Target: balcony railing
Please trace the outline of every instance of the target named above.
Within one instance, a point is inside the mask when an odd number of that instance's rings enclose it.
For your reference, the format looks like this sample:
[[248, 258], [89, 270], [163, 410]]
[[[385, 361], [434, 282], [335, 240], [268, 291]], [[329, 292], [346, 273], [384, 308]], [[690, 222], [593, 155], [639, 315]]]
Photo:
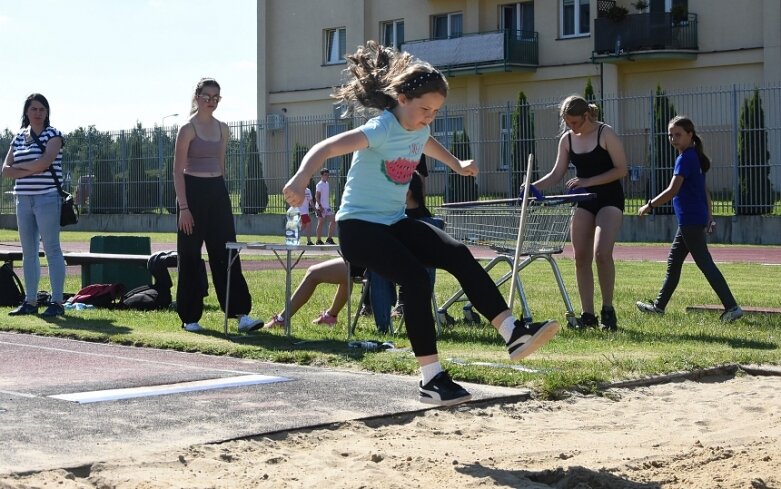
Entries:
[[594, 58], [604, 57], [627, 56], [631, 54], [646, 53], [651, 55], [663, 53], [668, 53], [672, 56], [683, 54], [695, 55], [698, 50], [697, 19], [696, 14], [689, 13], [685, 20], [676, 19], [669, 13], [658, 14], [652, 13], [627, 15], [623, 20], [617, 22], [608, 18], [595, 18]]
[[409, 52], [415, 56], [430, 63], [438, 69], [447, 73], [460, 72], [477, 72], [531, 70], [536, 69], [538, 62], [538, 32], [504, 30], [482, 33], [468, 34], [455, 38], [419, 40], [407, 42], [402, 45], [402, 50]]

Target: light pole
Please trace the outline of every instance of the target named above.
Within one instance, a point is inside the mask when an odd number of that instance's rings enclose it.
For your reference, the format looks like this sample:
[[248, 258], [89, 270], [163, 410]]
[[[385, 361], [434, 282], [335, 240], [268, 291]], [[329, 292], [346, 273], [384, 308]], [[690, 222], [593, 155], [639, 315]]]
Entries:
[[177, 113], [173, 113], [163, 117], [161, 121], [161, 128], [164, 127], [165, 121], [167, 118], [172, 117], [176, 117], [180, 115]]

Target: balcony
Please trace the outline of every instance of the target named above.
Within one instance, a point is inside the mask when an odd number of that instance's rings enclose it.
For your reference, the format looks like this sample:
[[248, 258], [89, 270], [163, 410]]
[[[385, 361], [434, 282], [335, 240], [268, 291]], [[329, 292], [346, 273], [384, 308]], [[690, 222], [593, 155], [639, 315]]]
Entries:
[[428, 62], [448, 76], [460, 74], [476, 74], [490, 72], [535, 71], [538, 64], [538, 36], [536, 32], [506, 30], [472, 34], [444, 39], [417, 40], [404, 43], [401, 49], [410, 53], [419, 58]]
[[644, 59], [695, 59], [698, 51], [697, 14], [687, 13], [685, 20], [675, 18], [669, 13], [646, 13], [628, 15], [622, 20], [617, 22], [608, 18], [595, 18], [593, 61], [614, 63]]

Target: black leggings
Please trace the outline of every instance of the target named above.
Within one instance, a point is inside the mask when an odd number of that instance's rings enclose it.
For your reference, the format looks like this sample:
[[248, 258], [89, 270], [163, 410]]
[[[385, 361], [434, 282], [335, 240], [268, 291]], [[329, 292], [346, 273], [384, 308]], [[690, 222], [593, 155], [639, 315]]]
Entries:
[[466, 246], [430, 224], [415, 219], [405, 218], [390, 226], [354, 219], [338, 221], [340, 245], [344, 258], [354, 264], [367, 268], [404, 288], [406, 298], [403, 312], [412, 349], [417, 357], [436, 354], [436, 334], [430, 300], [432, 292], [432, 286], [426, 267], [444, 269], [456, 277], [469, 299], [483, 316], [491, 320], [509, 308], [492, 279], [476, 260]]
[[[227, 280], [227, 257], [226, 242], [236, 242], [236, 236], [230, 200], [223, 177], [196, 177], [185, 174], [185, 187], [188, 205], [195, 224], [191, 235], [187, 235], [180, 230], [177, 231], [178, 273], [176, 297], [177, 312], [183, 323], [191, 323], [199, 321], [202, 316], [204, 291], [202, 278], [201, 249], [205, 241], [214, 288], [221, 308], [225, 311], [225, 295]], [[251, 296], [241, 270], [240, 260], [237, 256], [231, 267], [231, 295], [229, 316], [233, 317], [249, 313], [251, 308]]]
[[681, 270], [685, 259], [690, 252], [699, 269], [700, 269], [726, 309], [730, 309], [736, 306], [736, 301], [729, 288], [722, 274], [715, 264], [707, 247], [705, 236], [705, 227], [701, 225], [686, 225], [679, 226], [668, 255], [666, 277], [656, 300], [656, 304], [660, 309], [665, 309], [680, 280]]

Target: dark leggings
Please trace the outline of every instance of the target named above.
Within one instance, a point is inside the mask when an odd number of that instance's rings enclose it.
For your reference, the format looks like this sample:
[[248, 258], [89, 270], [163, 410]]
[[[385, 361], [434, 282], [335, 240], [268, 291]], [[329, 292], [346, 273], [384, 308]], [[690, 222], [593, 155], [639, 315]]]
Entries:
[[[204, 291], [203, 287], [201, 257], [201, 248], [205, 241], [214, 288], [221, 308], [225, 311], [225, 295], [227, 280], [227, 256], [226, 243], [237, 241], [229, 197], [223, 177], [196, 177], [185, 174], [185, 186], [188, 205], [194, 221], [193, 233], [189, 235], [177, 230], [178, 274], [176, 298], [177, 311], [183, 323], [191, 323], [199, 321], [202, 316]], [[251, 299], [247, 284], [241, 271], [240, 261], [237, 256], [231, 267], [231, 295], [229, 316], [233, 317], [249, 313], [251, 308]]]
[[432, 285], [426, 268], [431, 267], [446, 270], [456, 278], [472, 303], [482, 315], [491, 320], [507, 309], [507, 305], [490, 276], [475, 259], [466, 246], [430, 224], [409, 218], [405, 218], [390, 226], [353, 219], [338, 222], [340, 244], [343, 255], [350, 263], [367, 268], [404, 288], [406, 300], [403, 312], [412, 349], [417, 357], [436, 354], [436, 334], [430, 300], [432, 292]]
[[657, 307], [665, 309], [680, 280], [681, 270], [685, 259], [690, 252], [699, 269], [700, 269], [726, 309], [737, 306], [736, 301], [729, 288], [726, 281], [714, 262], [708, 249], [705, 237], [705, 227], [700, 225], [685, 225], [679, 227], [670, 249], [667, 262], [667, 273], [662, 287], [656, 300]]

